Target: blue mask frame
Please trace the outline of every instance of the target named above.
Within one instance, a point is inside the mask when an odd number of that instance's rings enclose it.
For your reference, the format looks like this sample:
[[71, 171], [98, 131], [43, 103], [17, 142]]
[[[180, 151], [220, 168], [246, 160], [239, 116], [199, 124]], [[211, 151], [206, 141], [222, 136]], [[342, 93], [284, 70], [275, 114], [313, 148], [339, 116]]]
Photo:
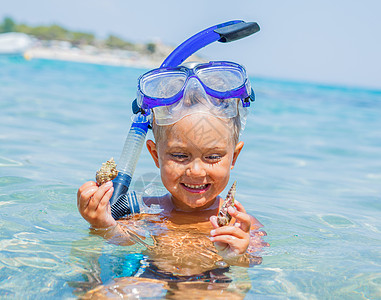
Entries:
[[[144, 109], [151, 109], [158, 106], [171, 105], [183, 98], [185, 88], [190, 78], [196, 78], [207, 94], [213, 97], [221, 99], [238, 98], [242, 100], [243, 107], [251, 106], [249, 100], [254, 101], [254, 93], [250, 86], [250, 84], [244, 67], [234, 62], [218, 61], [213, 61], [211, 62], [202, 64], [198, 64], [195, 68], [190, 69], [184, 66], [180, 66], [172, 68], [166, 67], [152, 70], [146, 73], [139, 78], [138, 89], [138, 105]], [[186, 78], [182, 87], [175, 95], [167, 98], [163, 98], [151, 97], [147, 95], [142, 91], [141, 82], [145, 77], [156, 76], [159, 74], [164, 74], [168, 71], [170, 73], [174, 71], [184, 73]], [[216, 66], [219, 67], [233, 68], [245, 78], [241, 85], [235, 88], [229, 89], [225, 91], [217, 91], [212, 89], [203, 83], [203, 82], [197, 75], [197, 70]]]

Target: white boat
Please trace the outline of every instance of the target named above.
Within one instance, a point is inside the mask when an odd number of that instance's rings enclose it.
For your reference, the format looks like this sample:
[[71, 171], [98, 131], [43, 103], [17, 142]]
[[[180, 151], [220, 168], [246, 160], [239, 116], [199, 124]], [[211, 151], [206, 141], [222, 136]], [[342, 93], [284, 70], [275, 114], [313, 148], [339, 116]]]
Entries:
[[6, 33], [0, 34], [0, 54], [23, 54], [28, 48], [32, 46], [32, 42], [33, 42], [32, 38], [26, 34], [22, 33], [10, 32], [11, 33]]

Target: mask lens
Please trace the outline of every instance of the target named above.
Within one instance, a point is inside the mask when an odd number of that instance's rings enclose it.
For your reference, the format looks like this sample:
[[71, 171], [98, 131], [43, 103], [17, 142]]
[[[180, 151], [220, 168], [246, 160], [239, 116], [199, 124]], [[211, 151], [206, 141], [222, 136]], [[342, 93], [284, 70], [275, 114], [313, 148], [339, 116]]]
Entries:
[[140, 88], [143, 93], [147, 96], [153, 98], [169, 98], [174, 96], [179, 93], [184, 85], [188, 75], [184, 72], [178, 71], [164, 71], [162, 72], [156, 72], [152, 74], [147, 74], [141, 78], [140, 83]]
[[244, 68], [237, 64], [229, 62], [212, 62], [203, 64], [191, 63], [175, 68], [171, 68], [157, 69], [149, 72], [142, 76], [139, 81], [139, 87], [138, 100], [147, 108], [151, 108], [154, 113], [156, 124], [161, 125], [169, 125], [174, 123], [186, 116], [197, 112], [210, 114], [216, 117], [224, 119], [231, 118], [237, 116], [238, 110], [238, 103], [251, 92], [246, 93], [248, 88], [250, 88], [248, 79]]
[[212, 66], [207, 68], [200, 68], [197, 73], [198, 78], [202, 81], [204, 85], [211, 89], [219, 92], [223, 92], [236, 89], [240, 87], [244, 84], [245, 80], [245, 75], [242, 70], [237, 67], [231, 66]]

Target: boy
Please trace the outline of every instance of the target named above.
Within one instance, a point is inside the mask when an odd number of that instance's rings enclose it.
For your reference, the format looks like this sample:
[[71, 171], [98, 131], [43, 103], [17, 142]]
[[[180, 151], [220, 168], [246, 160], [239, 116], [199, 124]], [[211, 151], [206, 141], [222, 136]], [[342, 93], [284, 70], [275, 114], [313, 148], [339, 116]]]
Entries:
[[[112, 218], [109, 201], [113, 193], [112, 181], [99, 186], [90, 180], [78, 189], [77, 202], [79, 211], [97, 233], [108, 239], [116, 239], [123, 244], [133, 244], [139, 237], [139, 228], [147, 228], [154, 241], [154, 247], [148, 247], [147, 252], [155, 266], [154, 273], [158, 276], [188, 276], [188, 280], [198, 274], [204, 274], [227, 264], [244, 265], [260, 262], [260, 258], [248, 255], [248, 251], [265, 245], [259, 237], [264, 234], [257, 230], [262, 226], [258, 220], [247, 214], [242, 204], [235, 200], [235, 207], [229, 207], [228, 212], [234, 218], [228, 226], [218, 227], [216, 216], [224, 200], [219, 196], [229, 181], [230, 174], [245, 143], [238, 141], [245, 103], [250, 96], [251, 90], [244, 68], [238, 64], [226, 62], [213, 62], [206, 64], [189, 64], [169, 70], [158, 69], [148, 72], [139, 79], [140, 107], [152, 109], [153, 117], [152, 125], [155, 141], [148, 140], [146, 144], [155, 164], [160, 170], [162, 182], [169, 193], [163, 197], [144, 199], [146, 205], [157, 204], [164, 210], [158, 215], [143, 215], [117, 222]], [[157, 99], [164, 101], [164, 105], [151, 104]], [[211, 278], [217, 275], [208, 273]]]

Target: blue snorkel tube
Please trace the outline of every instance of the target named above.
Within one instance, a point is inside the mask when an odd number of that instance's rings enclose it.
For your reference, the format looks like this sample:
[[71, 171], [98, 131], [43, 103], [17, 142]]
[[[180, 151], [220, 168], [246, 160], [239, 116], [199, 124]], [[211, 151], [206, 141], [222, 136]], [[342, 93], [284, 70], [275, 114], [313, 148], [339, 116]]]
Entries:
[[246, 22], [239, 20], [235, 20], [213, 26], [202, 31], [193, 36], [178, 46], [164, 61], [160, 67], [176, 67], [182, 63], [190, 56], [202, 48], [216, 41], [225, 43], [237, 40], [246, 37], [259, 31], [260, 29], [259, 25], [255, 22]]
[[[150, 112], [146, 112], [138, 107], [135, 100], [133, 103], [133, 108], [134, 116], [132, 124], [125, 142], [123, 150], [118, 163], [118, 176], [113, 180], [114, 192], [110, 200], [111, 212], [114, 219], [118, 219], [126, 215], [141, 212], [140, 204], [136, 197], [128, 197], [127, 192], [141, 152], [149, 126], [149, 116]], [[181, 64], [190, 56], [202, 48], [214, 42], [218, 41], [224, 43], [234, 41], [258, 32], [260, 28], [256, 22], [246, 22], [239, 20], [235, 20], [210, 27], [196, 34], [178, 46], [164, 61], [160, 67], [175, 67]]]

